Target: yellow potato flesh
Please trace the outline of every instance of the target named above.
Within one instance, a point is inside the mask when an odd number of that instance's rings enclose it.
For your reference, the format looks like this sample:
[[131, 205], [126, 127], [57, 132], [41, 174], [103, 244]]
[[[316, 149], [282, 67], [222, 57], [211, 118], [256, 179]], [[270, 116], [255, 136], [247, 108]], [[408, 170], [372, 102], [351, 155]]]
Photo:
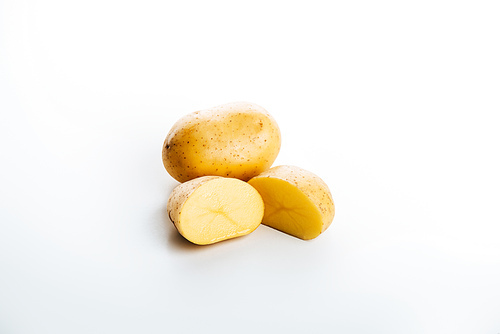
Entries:
[[255, 189], [243, 181], [230, 178], [217, 178], [206, 182], [196, 188], [183, 204], [178, 215], [179, 221], [174, 223], [180, 234], [193, 243], [204, 245], [245, 235], [255, 230], [261, 222], [264, 212], [264, 205], [261, 197]]
[[295, 186], [286, 181], [279, 179], [266, 177], [252, 179], [249, 183], [258, 190], [264, 200], [265, 206], [264, 218], [262, 223], [281, 231], [305, 240], [313, 239], [322, 233], [322, 220], [321, 213], [311, 200], [300, 190]]

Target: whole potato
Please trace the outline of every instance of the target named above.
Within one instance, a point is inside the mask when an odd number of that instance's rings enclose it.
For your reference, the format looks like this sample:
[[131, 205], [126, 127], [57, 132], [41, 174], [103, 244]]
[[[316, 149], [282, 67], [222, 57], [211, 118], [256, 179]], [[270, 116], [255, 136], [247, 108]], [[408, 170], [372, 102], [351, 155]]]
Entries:
[[246, 181], [266, 170], [272, 165], [278, 154], [281, 144], [281, 135], [277, 123], [265, 109], [255, 104], [243, 102], [236, 102], [218, 106], [210, 109], [194, 112], [183, 117], [174, 124], [166, 138], [162, 149], [163, 164], [170, 175], [179, 182], [184, 182], [202, 176], [212, 175], [236, 178]]

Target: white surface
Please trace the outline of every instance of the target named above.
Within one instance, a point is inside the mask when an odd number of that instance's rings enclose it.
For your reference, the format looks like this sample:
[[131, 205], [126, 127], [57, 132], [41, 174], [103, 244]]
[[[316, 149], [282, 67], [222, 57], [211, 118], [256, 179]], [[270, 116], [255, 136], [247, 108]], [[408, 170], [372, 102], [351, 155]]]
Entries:
[[[0, 0], [0, 334], [121, 333], [500, 333], [500, 213], [499, 145], [500, 77], [500, 13], [497, 1], [359, 1], [331, 2], [217, 1], [24, 1]], [[166, 199], [176, 182], [163, 170], [160, 147], [171, 125], [185, 113], [237, 100], [256, 102], [272, 113], [282, 129], [283, 143], [276, 164], [294, 164], [315, 172], [330, 185], [338, 210], [332, 227], [314, 241], [304, 242], [261, 225], [252, 235], [210, 246], [196, 247], [179, 237], [165, 214]]]

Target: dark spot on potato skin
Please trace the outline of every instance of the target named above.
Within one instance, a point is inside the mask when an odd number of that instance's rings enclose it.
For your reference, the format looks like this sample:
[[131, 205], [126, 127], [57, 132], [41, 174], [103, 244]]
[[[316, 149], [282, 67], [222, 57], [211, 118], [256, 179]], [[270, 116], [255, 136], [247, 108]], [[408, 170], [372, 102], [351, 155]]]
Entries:
[[172, 223], [174, 223], [175, 226], [175, 223], [173, 219], [172, 218], [171, 214], [171, 210], [168, 211], [168, 216]]

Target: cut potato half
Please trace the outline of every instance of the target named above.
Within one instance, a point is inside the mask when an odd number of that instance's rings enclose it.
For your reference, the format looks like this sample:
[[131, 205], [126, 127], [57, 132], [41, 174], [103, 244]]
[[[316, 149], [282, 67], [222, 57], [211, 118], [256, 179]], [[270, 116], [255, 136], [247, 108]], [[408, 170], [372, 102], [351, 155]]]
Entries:
[[248, 234], [256, 229], [261, 222], [264, 214], [264, 203], [259, 193], [247, 183], [238, 179], [213, 176], [204, 176], [181, 184], [175, 188], [169, 198], [167, 206], [168, 213], [178, 232], [188, 240], [196, 244], [203, 245], [210, 244]]
[[335, 214], [335, 208], [331, 193], [325, 182], [315, 174], [295, 166], [277, 166], [253, 178], [249, 182], [261, 195], [265, 204], [264, 218], [262, 223], [293, 236], [306, 240], [315, 238], [327, 229], [331, 224]]

